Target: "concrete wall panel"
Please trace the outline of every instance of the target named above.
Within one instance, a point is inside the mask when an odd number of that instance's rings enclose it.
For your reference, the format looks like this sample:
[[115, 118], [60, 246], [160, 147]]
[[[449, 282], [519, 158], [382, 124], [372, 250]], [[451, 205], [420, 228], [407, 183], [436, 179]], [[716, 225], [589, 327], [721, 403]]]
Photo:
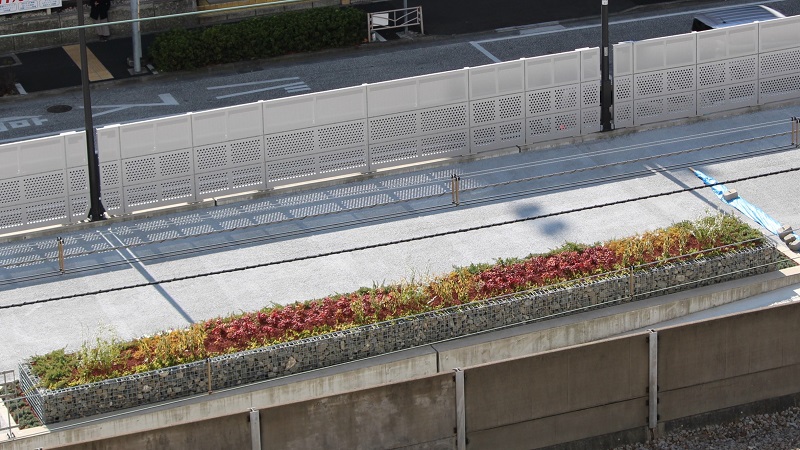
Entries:
[[243, 413], [209, 420], [115, 437], [104, 440], [68, 446], [58, 448], [65, 450], [152, 450], [175, 449], [209, 450], [228, 449], [251, 449], [251, 442], [249, 418], [247, 413]]
[[800, 331], [796, 326], [800, 318], [800, 308], [786, 307], [763, 310], [740, 316], [733, 316], [714, 321], [708, 321], [659, 331], [659, 382], [662, 392], [737, 376], [776, 368], [800, 362], [797, 350], [800, 339]]
[[659, 422], [669, 421], [730, 407], [783, 396], [800, 392], [800, 365], [795, 364], [779, 368], [730, 378], [726, 378], [684, 388], [659, 393]]
[[521, 423], [511, 424], [496, 428], [468, 432], [467, 437], [470, 449], [482, 449], [525, 450], [550, 446], [614, 432], [646, 427], [647, 406], [644, 398], [630, 400], [572, 412]]
[[564, 413], [646, 396], [648, 348], [644, 335], [633, 336], [510, 361], [467, 369], [465, 376], [465, 396], [467, 400], [467, 429], [476, 431], [500, 427]]
[[264, 450], [278, 449], [283, 450], [320, 448], [374, 449], [405, 448], [451, 448], [455, 433], [455, 382], [451, 373], [298, 403], [261, 410], [262, 446]]

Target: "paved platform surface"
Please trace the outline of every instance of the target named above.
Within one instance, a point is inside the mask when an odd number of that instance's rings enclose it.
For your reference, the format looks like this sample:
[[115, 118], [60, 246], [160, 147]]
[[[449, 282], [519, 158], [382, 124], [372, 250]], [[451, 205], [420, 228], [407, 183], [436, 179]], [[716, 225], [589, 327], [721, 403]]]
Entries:
[[[98, 337], [127, 339], [223, 315], [353, 291], [360, 287], [438, 275], [456, 266], [548, 251], [568, 241], [590, 243], [637, 233], [722, 209], [729, 212], [707, 188], [640, 200], [636, 198], [703, 185], [686, 167], [692, 166], [722, 181], [796, 168], [800, 150], [789, 145], [789, 117], [800, 115], [800, 106], [790, 106], [636, 132], [619, 131], [586, 141], [490, 158], [379, 176], [365, 180], [299, 192], [275, 191], [266, 197], [214, 207], [104, 225], [90, 230], [62, 230], [66, 254], [66, 274], [60, 274], [56, 259], [56, 235], [0, 244], [0, 343], [0, 369], [13, 369], [22, 358], [64, 347], [73, 350]], [[800, 193], [797, 172], [754, 178], [729, 186], [782, 223], [800, 228], [800, 211], [794, 206]], [[448, 186], [453, 173], [462, 176], [461, 205], [453, 206]], [[780, 133], [784, 135], [744, 142], [739, 141]], [[609, 207], [586, 208], [616, 202]]]

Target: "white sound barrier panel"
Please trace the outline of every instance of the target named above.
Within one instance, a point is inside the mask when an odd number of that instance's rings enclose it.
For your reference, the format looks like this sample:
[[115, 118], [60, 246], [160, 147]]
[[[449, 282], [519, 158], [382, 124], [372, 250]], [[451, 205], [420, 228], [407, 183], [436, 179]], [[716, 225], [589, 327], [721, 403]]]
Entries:
[[747, 57], [717, 61], [710, 63], [697, 65], [697, 114], [704, 114], [757, 105], [758, 101], [757, 76], [757, 55], [747, 56]]
[[793, 16], [785, 18], [767, 21], [759, 23], [759, 53], [765, 53], [774, 51], [794, 48], [798, 46], [798, 36], [800, 33], [800, 16]]
[[367, 124], [365, 119], [351, 122], [337, 123], [324, 126], [292, 131], [265, 136], [266, 181], [268, 188], [279, 182], [298, 182], [356, 172], [365, 172], [369, 170], [367, 155]]
[[194, 172], [193, 152], [190, 148], [176, 151], [161, 153], [142, 157], [125, 159], [121, 160], [123, 179], [123, 208], [126, 213], [144, 206], [153, 207], [179, 202], [195, 201]]
[[4, 179], [32, 175], [43, 172], [65, 169], [65, 153], [63, 136], [48, 137], [0, 145], [0, 179]]
[[495, 149], [525, 144], [524, 121], [525, 112], [523, 92], [511, 95], [474, 101], [470, 103], [470, 125], [471, 129], [470, 152], [474, 154]]
[[540, 90], [552, 87], [579, 83], [581, 80], [581, 55], [579, 51], [543, 56], [525, 59], [526, 91]]
[[676, 67], [693, 65], [697, 63], [696, 54], [697, 49], [696, 38], [697, 33], [687, 34], [633, 42], [633, 65], [635, 73], [640, 74], [645, 72], [658, 71]]
[[170, 204], [196, 201], [195, 190], [193, 177], [184, 177], [165, 180], [159, 180], [146, 184], [125, 186], [123, 192], [124, 211], [129, 213], [141, 209], [151, 208]]
[[472, 102], [488, 98], [520, 93], [524, 91], [525, 76], [524, 69], [525, 71], [524, 60], [514, 61], [487, 65], [468, 69], [469, 77], [469, 97]]
[[768, 78], [783, 75], [788, 75], [800, 72], [800, 47], [796, 48], [767, 53], [763, 53], [759, 55], [759, 78]]
[[705, 31], [697, 34], [697, 63], [700, 64], [751, 55], [756, 55], [758, 52], [758, 25], [756, 23]]
[[602, 80], [601, 71], [600, 48], [586, 48], [588, 49], [575, 50], [580, 53], [581, 63], [581, 82], [584, 83], [591, 81]]
[[266, 180], [264, 170], [264, 157], [263, 136], [256, 137], [229, 142], [225, 142], [194, 149], [196, 181], [198, 197], [203, 198], [211, 193], [225, 192], [227, 194], [258, 189], [261, 190], [266, 189]]
[[576, 110], [544, 116], [534, 117], [527, 118], [527, 143], [532, 143], [568, 137], [577, 136], [581, 134], [581, 110]]
[[633, 96], [633, 75], [616, 77], [615, 76], [614, 83], [614, 104], [621, 102], [632, 101], [634, 97]]
[[469, 153], [469, 138], [467, 129], [440, 134], [411, 137], [403, 140], [383, 143], [371, 144], [369, 148], [370, 156], [370, 166], [372, 170], [407, 163], [418, 162], [445, 157], [462, 156]]
[[368, 116], [371, 120], [375, 117], [417, 110], [421, 108], [426, 108], [463, 102], [467, 102], [469, 98], [469, 78], [468, 69], [459, 70], [367, 85]]
[[196, 147], [256, 137], [263, 135], [262, 105], [260, 102], [200, 112], [191, 114], [192, 128], [192, 145]]
[[759, 104], [763, 104], [782, 101], [800, 97], [800, 74], [795, 74], [767, 79], [759, 80]]
[[435, 108], [425, 109], [378, 117], [371, 117], [369, 121], [369, 144], [383, 142], [449, 130], [466, 129], [468, 125], [468, 103], [462, 103]]
[[757, 105], [758, 103], [758, 92], [757, 83], [755, 81], [746, 83], [732, 85], [728, 85], [707, 89], [698, 90], [697, 95], [697, 113], [700, 115]]
[[632, 75], [633, 71], [633, 42], [624, 42], [613, 45], [612, 57], [613, 59], [612, 67], [615, 83], [618, 77], [623, 76]]
[[689, 91], [670, 95], [652, 98], [638, 99], [634, 99], [634, 123], [638, 125], [685, 117], [691, 117], [695, 115], [697, 110], [696, 103], [696, 91]]
[[367, 101], [366, 86], [356, 87], [290, 97], [262, 102], [263, 126], [264, 134], [271, 134], [356, 120], [366, 119]]
[[527, 117], [566, 111], [580, 108], [580, 84], [573, 84], [544, 90], [530, 91], [526, 93], [526, 113]]
[[124, 213], [122, 197], [122, 163], [120, 159], [121, 154], [120, 143], [120, 128], [118, 124], [97, 129], [97, 144], [99, 152], [100, 168], [101, 200], [106, 210], [109, 214], [119, 214]]
[[696, 66], [685, 66], [661, 71], [638, 74], [634, 74], [634, 98], [637, 99], [660, 96], [677, 92], [692, 91], [696, 90]]
[[342, 174], [365, 172], [368, 167], [366, 146], [356, 148], [311, 154], [306, 156], [277, 160], [268, 160], [266, 164], [267, 182], [268, 187], [273, 187], [280, 184], [295, 183], [309, 180], [326, 178]]
[[192, 123], [190, 114], [176, 116], [123, 125], [119, 125], [119, 134], [121, 154], [122, 159], [134, 158], [185, 149], [189, 149], [193, 146], [192, 135]]
[[525, 119], [509, 122], [492, 124], [487, 126], [476, 126], [471, 129], [471, 133], [470, 152], [473, 154], [503, 148], [507, 148], [525, 144]]
[[633, 101], [627, 101], [625, 102], [615, 102], [613, 106], [613, 114], [614, 128], [616, 129], [630, 127], [634, 126], [633, 119]]

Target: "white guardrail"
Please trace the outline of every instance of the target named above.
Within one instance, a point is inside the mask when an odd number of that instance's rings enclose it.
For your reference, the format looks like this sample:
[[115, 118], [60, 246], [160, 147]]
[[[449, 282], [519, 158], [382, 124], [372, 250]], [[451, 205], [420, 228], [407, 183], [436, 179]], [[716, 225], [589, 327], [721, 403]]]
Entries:
[[[266, 101], [98, 129], [102, 200], [110, 215], [124, 214], [139, 210], [332, 177], [434, 159], [464, 155], [600, 132], [600, 61], [598, 48], [594, 48]], [[616, 129], [800, 97], [800, 16], [723, 29], [614, 45], [614, 121]], [[69, 224], [85, 219], [89, 205], [84, 132], [69, 132], [57, 136], [0, 145], [0, 232], [20, 231], [48, 225]]]

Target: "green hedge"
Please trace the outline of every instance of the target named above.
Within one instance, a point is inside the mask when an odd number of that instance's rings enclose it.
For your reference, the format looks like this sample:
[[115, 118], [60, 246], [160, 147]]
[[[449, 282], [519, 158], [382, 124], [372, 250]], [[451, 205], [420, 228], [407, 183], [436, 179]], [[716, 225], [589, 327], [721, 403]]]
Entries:
[[157, 68], [164, 71], [187, 70], [213, 65], [323, 49], [355, 45], [363, 42], [367, 34], [366, 13], [356, 8], [329, 7], [309, 9], [256, 18], [233, 24], [224, 24], [202, 29], [174, 30], [158, 36], [149, 49], [149, 55]]

